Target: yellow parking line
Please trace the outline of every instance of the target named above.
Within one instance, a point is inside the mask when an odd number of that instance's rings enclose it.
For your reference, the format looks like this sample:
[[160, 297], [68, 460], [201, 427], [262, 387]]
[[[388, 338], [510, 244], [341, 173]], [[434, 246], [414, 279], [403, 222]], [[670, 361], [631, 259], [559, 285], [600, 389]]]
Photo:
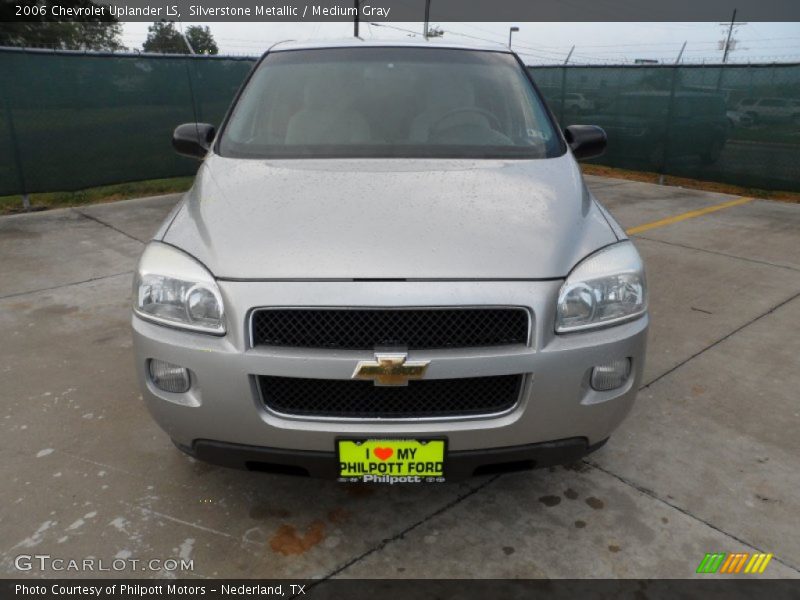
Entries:
[[691, 211], [649, 223], [633, 227], [625, 231], [629, 235], [633, 235], [700, 216], [712, 213], [717, 211], [751, 202], [754, 198], [739, 198], [734, 200], [725, 202], [700, 209]]
[[765, 558], [763, 562], [759, 565], [759, 568], [758, 573], [763, 573], [771, 559], [773, 558], [773, 553], [768, 553]]

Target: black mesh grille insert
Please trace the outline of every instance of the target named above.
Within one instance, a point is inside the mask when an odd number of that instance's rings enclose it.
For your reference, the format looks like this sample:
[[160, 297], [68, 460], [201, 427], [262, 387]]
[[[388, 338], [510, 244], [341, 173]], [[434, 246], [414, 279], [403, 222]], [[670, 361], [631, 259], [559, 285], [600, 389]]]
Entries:
[[521, 389], [523, 375], [509, 375], [471, 378], [409, 381], [408, 386], [375, 386], [371, 381], [314, 379], [262, 376], [258, 377], [263, 403], [278, 413], [307, 416], [370, 418], [414, 418], [471, 415], [496, 413], [509, 409], [517, 402]]
[[427, 308], [422, 309], [260, 309], [253, 314], [253, 346], [263, 345], [293, 347], [343, 349], [372, 349], [376, 347], [397, 346], [414, 349], [464, 348], [528, 343], [528, 312], [518, 308]]

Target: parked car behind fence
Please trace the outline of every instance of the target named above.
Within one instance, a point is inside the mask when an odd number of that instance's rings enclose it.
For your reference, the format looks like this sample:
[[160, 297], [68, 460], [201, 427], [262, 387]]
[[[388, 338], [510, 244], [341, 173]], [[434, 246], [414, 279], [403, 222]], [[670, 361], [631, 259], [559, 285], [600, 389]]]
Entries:
[[800, 126], [800, 100], [784, 98], [777, 98], [768, 97], [764, 98], [745, 98], [738, 103], [738, 111], [748, 115], [755, 123], [770, 122], [792, 122]]
[[609, 156], [647, 163], [650, 168], [662, 168], [666, 156], [670, 159], [698, 159], [704, 164], [712, 164], [718, 160], [725, 144], [730, 126], [723, 98], [720, 94], [691, 91], [678, 91], [670, 103], [670, 91], [644, 91], [620, 94], [604, 111], [585, 117], [588, 122], [596, 123], [605, 129], [609, 138], [608, 151]]

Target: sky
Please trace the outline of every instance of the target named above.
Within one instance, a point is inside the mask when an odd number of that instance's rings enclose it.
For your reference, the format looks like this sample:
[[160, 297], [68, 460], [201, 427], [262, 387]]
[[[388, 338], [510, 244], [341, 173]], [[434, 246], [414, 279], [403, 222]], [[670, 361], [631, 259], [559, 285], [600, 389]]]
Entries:
[[[513, 34], [513, 47], [528, 64], [563, 63], [574, 43], [575, 47], [569, 63], [612, 63], [631, 62], [636, 59], [648, 59], [671, 63], [676, 60], [683, 44], [687, 42], [682, 62], [719, 62], [723, 54], [719, 46], [727, 32], [727, 26], [717, 23], [484, 23], [432, 23], [431, 27], [443, 29], [445, 41], [460, 43], [486, 43], [507, 44], [510, 26], [517, 26], [521, 30]], [[220, 48], [220, 54], [245, 55], [259, 55], [274, 42], [290, 39], [301, 41], [351, 38], [353, 33], [353, 23], [234, 23], [198, 23], [209, 26]], [[729, 57], [729, 62], [800, 62], [800, 23], [759, 23], [738, 24], [734, 31], [735, 47]], [[422, 39], [423, 23], [362, 24], [360, 35], [365, 39]], [[147, 35], [148, 23], [124, 23], [123, 43], [131, 49], [140, 48]], [[183, 23], [184, 28], [195, 23]]]

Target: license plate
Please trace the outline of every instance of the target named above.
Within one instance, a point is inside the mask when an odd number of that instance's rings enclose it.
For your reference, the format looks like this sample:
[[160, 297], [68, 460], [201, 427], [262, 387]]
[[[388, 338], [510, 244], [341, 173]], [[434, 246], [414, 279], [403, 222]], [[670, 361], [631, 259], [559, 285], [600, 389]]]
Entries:
[[445, 440], [371, 439], [367, 440], [337, 440], [339, 466], [339, 481], [357, 481], [375, 483], [401, 483], [440, 482], [444, 481]]

